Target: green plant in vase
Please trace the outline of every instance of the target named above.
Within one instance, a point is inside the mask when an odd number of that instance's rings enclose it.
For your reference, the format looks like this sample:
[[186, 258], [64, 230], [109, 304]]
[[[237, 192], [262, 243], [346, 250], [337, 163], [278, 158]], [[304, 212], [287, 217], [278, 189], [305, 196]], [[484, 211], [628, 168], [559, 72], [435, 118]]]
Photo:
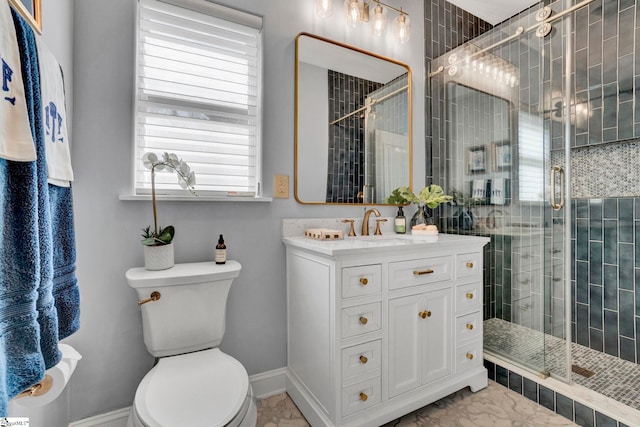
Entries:
[[457, 211], [453, 214], [454, 224], [454, 228], [458, 228], [462, 230], [473, 230], [475, 223], [475, 217], [471, 208], [482, 203], [484, 199], [480, 198], [475, 198], [468, 196], [463, 192], [452, 188], [452, 194], [453, 198], [451, 202], [452, 206], [457, 206]]
[[445, 194], [442, 188], [439, 185], [433, 184], [423, 188], [416, 194], [407, 187], [399, 187], [395, 189], [389, 197], [385, 199], [385, 203], [392, 204], [403, 204], [412, 203], [417, 205], [418, 209], [411, 219], [410, 224], [412, 228], [418, 224], [433, 225], [433, 218], [431, 214], [427, 209], [431, 210], [437, 208], [440, 204], [450, 202], [454, 197]]

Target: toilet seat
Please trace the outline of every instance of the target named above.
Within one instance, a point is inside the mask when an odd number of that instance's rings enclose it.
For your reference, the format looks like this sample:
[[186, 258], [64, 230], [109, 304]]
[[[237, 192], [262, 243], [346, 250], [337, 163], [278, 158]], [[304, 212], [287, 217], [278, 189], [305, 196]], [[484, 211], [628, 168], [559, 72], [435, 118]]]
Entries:
[[142, 422], [149, 427], [180, 426], [207, 427], [227, 425], [238, 415], [246, 401], [249, 386], [248, 373], [239, 361], [221, 352], [218, 348], [161, 358], [156, 366], [144, 377], [137, 390], [134, 403], [135, 411]]

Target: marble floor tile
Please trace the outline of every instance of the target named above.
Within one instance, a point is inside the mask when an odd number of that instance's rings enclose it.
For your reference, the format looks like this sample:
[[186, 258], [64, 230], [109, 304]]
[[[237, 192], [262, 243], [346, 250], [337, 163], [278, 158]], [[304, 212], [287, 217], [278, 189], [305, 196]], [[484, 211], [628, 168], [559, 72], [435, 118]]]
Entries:
[[[384, 427], [539, 427], [560, 427], [577, 425], [565, 418], [490, 380], [488, 387], [476, 393], [472, 393], [466, 388], [387, 424]], [[258, 401], [258, 427], [294, 426], [301, 427], [309, 425], [286, 393]]]

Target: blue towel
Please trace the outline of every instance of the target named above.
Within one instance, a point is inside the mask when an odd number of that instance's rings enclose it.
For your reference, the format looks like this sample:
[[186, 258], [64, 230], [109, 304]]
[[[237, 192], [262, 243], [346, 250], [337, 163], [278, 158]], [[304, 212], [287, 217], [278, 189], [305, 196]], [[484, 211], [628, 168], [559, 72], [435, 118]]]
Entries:
[[79, 326], [79, 295], [75, 273], [75, 251], [71, 189], [48, 185], [39, 84], [39, 71], [34, 33], [24, 19], [12, 10], [22, 63], [22, 69], [28, 112], [37, 155], [37, 162], [14, 162], [0, 159], [0, 207], [3, 217], [0, 223], [0, 264], [0, 376], [0, 417], [6, 416], [8, 400], [42, 379], [45, 371], [58, 363], [61, 357], [57, 341], [76, 331]]
[[79, 312], [80, 297], [75, 270], [76, 253], [75, 248], [75, 237], [73, 225], [73, 210], [72, 187], [60, 187], [48, 183], [50, 208], [52, 220], [53, 242], [53, 268], [54, 272], [53, 283], [53, 294], [58, 317], [58, 331], [59, 339], [64, 339], [78, 330], [80, 325]]

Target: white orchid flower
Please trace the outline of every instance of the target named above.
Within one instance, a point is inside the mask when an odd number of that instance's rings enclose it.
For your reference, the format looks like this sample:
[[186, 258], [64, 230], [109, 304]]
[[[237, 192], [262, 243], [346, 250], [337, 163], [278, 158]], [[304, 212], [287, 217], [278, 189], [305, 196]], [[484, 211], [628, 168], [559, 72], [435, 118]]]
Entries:
[[151, 170], [154, 165], [158, 160], [158, 156], [154, 153], [152, 152], [148, 152], [144, 154], [142, 158], [143, 164], [147, 169]]

